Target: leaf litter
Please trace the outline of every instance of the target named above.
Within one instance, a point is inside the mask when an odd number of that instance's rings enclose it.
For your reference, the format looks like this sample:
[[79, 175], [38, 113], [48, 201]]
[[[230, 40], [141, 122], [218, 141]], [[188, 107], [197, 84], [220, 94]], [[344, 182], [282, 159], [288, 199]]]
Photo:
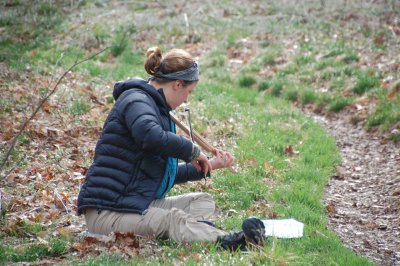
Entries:
[[341, 151], [342, 163], [337, 169], [337, 173], [331, 178], [327, 187], [324, 200], [329, 218], [329, 225], [340, 237], [345, 244], [356, 252], [366, 256], [378, 264], [387, 265], [400, 265], [400, 197], [398, 191], [400, 184], [400, 143], [387, 142], [380, 136], [364, 130], [361, 125], [352, 125], [347, 118], [339, 115], [328, 118], [314, 115], [317, 120], [326, 127], [329, 133], [336, 138], [337, 144]]

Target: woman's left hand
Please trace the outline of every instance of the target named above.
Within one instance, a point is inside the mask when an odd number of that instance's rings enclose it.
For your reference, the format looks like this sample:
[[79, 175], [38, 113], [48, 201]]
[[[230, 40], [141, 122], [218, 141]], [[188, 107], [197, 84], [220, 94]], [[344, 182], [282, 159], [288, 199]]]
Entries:
[[233, 166], [233, 164], [234, 158], [230, 152], [219, 150], [217, 148], [216, 153], [216, 157], [214, 158], [210, 161], [212, 169], [213, 170], [223, 168], [229, 168]]

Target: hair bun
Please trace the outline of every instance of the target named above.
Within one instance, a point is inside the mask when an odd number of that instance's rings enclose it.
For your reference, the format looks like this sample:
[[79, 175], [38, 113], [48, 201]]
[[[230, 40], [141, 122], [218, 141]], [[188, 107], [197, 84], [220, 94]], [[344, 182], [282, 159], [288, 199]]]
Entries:
[[148, 74], [153, 75], [157, 72], [161, 63], [162, 55], [161, 51], [159, 47], [152, 47], [148, 49], [146, 53], [146, 60], [144, 66], [145, 69]]
[[154, 56], [159, 57], [161, 58], [162, 56], [161, 51], [159, 47], [152, 47], [148, 49], [146, 53], [146, 57], [148, 58]]

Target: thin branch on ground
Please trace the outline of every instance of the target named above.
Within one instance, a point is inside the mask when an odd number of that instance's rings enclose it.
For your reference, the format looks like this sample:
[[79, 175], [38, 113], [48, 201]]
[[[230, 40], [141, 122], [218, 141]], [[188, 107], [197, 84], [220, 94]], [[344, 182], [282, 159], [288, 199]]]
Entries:
[[[109, 48], [108, 46], [100, 51], [86, 58], [76, 62], [63, 73], [57, 81], [57, 82], [49, 93], [41, 100], [39, 104], [29, 118], [25, 120], [19, 131], [15, 137], [14, 137], [12, 142], [0, 166], [0, 172], [2, 172], [3, 168], [4, 167], [14, 148], [17, 142], [18, 138], [26, 128], [30, 121], [32, 120], [42, 107], [45, 102], [57, 91], [58, 86], [64, 78], [72, 69], [81, 64], [94, 58]], [[1, 176], [0, 180], [3, 179]]]

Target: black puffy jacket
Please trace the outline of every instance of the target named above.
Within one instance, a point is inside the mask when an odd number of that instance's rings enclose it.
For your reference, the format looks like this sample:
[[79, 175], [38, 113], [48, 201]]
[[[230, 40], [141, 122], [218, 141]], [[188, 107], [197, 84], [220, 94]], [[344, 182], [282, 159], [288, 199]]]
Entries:
[[[174, 157], [188, 162], [192, 151], [192, 143], [187, 139], [171, 132], [169, 111], [171, 110], [167, 104], [162, 89], [157, 90], [146, 81], [141, 79], [132, 79], [127, 81], [116, 83], [114, 89], [113, 95], [116, 101], [104, 125], [101, 136], [96, 146], [94, 160], [87, 173], [85, 182], [82, 186], [78, 198], [78, 211], [79, 215], [86, 208], [104, 209], [121, 212], [127, 212], [142, 213], [155, 198], [156, 193], [162, 181], [166, 168], [168, 157]], [[189, 163], [180, 163], [174, 184], [200, 179], [205, 175], [198, 171]]]

